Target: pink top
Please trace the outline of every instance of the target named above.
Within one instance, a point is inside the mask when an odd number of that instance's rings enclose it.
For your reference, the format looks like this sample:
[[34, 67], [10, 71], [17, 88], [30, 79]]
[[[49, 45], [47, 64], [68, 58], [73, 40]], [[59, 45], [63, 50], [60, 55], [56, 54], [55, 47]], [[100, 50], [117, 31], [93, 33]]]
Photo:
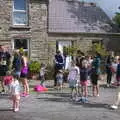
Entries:
[[4, 79], [4, 83], [5, 85], [9, 85], [12, 81], [13, 77], [11, 76], [5, 76]]

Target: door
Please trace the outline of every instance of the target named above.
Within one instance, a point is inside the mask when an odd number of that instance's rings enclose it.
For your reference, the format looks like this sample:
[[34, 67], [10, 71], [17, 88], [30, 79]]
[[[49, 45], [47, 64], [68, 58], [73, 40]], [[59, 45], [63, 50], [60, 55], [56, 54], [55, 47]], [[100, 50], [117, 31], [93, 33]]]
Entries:
[[67, 55], [67, 57], [65, 54], [64, 56], [64, 51], [64, 47], [68, 47], [72, 46], [72, 42], [70, 41], [64, 41], [60, 40], [62, 41], [58, 41], [58, 47], [57, 47], [59, 51], [60, 49], [60, 51], [62, 54], [62, 56], [63, 54], [65, 59], [64, 58], [65, 61], [65, 69], [69, 69], [68, 68], [72, 59], [72, 56]]

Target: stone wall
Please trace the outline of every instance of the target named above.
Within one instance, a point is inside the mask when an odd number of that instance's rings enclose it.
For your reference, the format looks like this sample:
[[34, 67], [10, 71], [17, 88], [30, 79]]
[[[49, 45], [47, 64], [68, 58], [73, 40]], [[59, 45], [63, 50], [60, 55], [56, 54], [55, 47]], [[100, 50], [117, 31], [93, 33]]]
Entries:
[[28, 7], [29, 15], [28, 14], [29, 22], [29, 26], [13, 26], [12, 21], [12, 0], [0, 0], [0, 44], [7, 44], [11, 46], [12, 48], [12, 41], [15, 39], [20, 39], [20, 38], [24, 39], [24, 38], [29, 40], [30, 42], [30, 58], [34, 60], [44, 60], [48, 61], [48, 46], [47, 42], [48, 38], [47, 31], [47, 7], [48, 9], [47, 4], [48, 6], [47, 0], [28, 0], [29, 2], [29, 9]]
[[1, 46], [3, 44], [9, 44], [10, 43], [9, 28], [10, 23], [11, 19], [10, 20], [11, 16], [11, 12], [10, 14], [11, 6], [11, 1], [9, 0], [0, 0], [0, 42]]
[[47, 13], [48, 15], [47, 10], [48, 12], [47, 7], [48, 9], [47, 5], [47, 1], [45, 0], [31, 0], [30, 5], [30, 18], [31, 34], [32, 38], [31, 39], [31, 58], [38, 60], [43, 60], [41, 61], [48, 60], [48, 47], [47, 40], [48, 42], [47, 27]]
[[[11, 46], [12, 48], [12, 42], [14, 39], [18, 39], [20, 38], [25, 39], [23, 38], [29, 39], [30, 43], [30, 59], [34, 60], [38, 60], [51, 63], [53, 62], [53, 58], [56, 51], [56, 42], [60, 40], [69, 40], [73, 42], [84, 52], [87, 52], [90, 48], [92, 44], [92, 41], [100, 40], [109, 41], [109, 37], [112, 41], [112, 37], [101, 35], [103, 36], [99, 35], [97, 36], [93, 34], [84, 34], [80, 33], [76, 34], [72, 33], [48, 33], [48, 9], [48, 0], [28, 0], [29, 2], [29, 26], [23, 27], [16, 27], [12, 25], [12, 0], [0, 0], [0, 44], [6, 44]], [[119, 39], [120, 37], [120, 36], [115, 39]]]
[[[103, 40], [103, 37], [99, 36], [99, 37], [94, 36], [94, 34], [89, 35], [91, 36], [86, 35], [88, 36], [80, 34], [58, 34], [57, 34], [53, 33], [55, 34], [49, 34], [48, 37], [48, 41], [50, 42], [49, 47], [50, 55], [49, 53], [50, 58], [53, 58], [56, 51], [56, 42], [58, 41], [62, 41], [60, 40], [65, 41], [72, 41], [75, 46], [77, 46], [77, 48], [78, 48], [83, 52], [85, 53], [91, 49], [92, 43], [94, 41], [99, 41]], [[51, 60], [50, 62], [52, 62]]]

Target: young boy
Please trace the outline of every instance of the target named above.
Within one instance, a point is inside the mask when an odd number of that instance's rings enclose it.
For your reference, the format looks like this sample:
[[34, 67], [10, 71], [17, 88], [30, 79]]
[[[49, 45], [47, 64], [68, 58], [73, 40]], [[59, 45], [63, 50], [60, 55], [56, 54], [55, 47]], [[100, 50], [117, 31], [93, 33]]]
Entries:
[[56, 76], [57, 82], [58, 91], [59, 90], [61, 90], [62, 92], [63, 84], [63, 71], [61, 70], [59, 70]]
[[40, 85], [44, 86], [45, 78], [46, 66], [43, 62], [41, 65], [40, 74], [40, 82], [41, 80]]

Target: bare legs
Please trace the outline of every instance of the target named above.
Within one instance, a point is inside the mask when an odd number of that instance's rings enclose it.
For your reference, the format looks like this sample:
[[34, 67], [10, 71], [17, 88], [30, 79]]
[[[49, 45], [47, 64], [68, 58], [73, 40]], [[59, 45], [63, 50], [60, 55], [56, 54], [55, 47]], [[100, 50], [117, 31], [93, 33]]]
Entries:
[[3, 76], [0, 76], [1, 83], [2, 91], [3, 93], [5, 91], [4, 87], [4, 83]]
[[25, 94], [29, 94], [29, 86], [27, 78], [24, 78], [22, 81], [23, 85], [23, 89], [25, 90], [23, 90]]
[[99, 96], [99, 85], [93, 85], [92, 92], [93, 90], [93, 96]]
[[14, 95], [12, 96], [13, 104], [13, 108], [14, 112], [15, 112], [19, 111], [20, 101], [20, 95], [18, 94], [19, 95]]

